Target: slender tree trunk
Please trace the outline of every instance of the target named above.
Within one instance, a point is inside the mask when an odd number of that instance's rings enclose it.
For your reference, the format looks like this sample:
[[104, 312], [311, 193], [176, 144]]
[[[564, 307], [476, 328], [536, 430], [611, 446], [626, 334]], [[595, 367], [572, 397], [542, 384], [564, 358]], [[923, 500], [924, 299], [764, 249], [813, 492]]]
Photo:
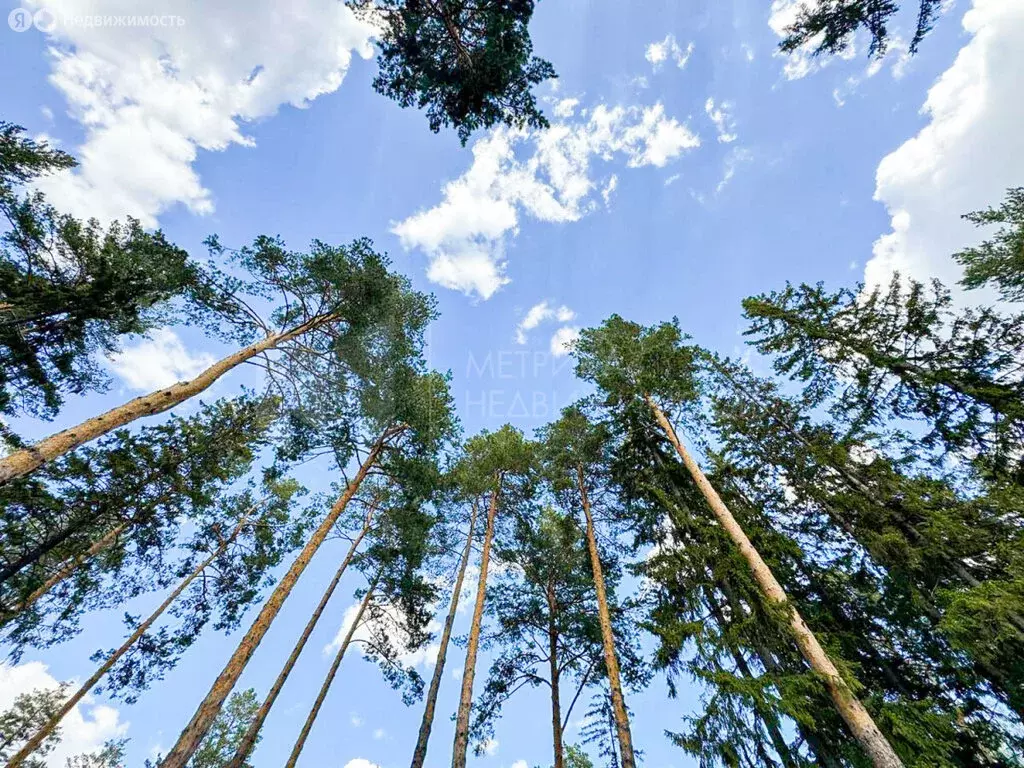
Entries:
[[370, 584], [353, 621], [338, 651], [297, 739], [295, 744], [286, 763], [284, 768], [294, 768], [303, 749], [312, 727], [324, 702], [346, 652], [352, 641], [355, 632], [361, 623], [363, 615], [371, 599], [379, 577], [379, 572]]
[[558, 659], [558, 641], [559, 635], [557, 625], [558, 608], [554, 590], [554, 586], [549, 576], [546, 593], [549, 615], [548, 635], [549, 639], [549, 658], [553, 739], [553, 768], [563, 768], [564, 764], [561, 720], [560, 689], [560, 673]]
[[357, 549], [371, 525], [374, 508], [373, 503], [369, 509], [363, 525], [327, 588], [266, 697], [257, 711], [252, 722], [240, 742], [232, 759], [224, 768], [243, 768], [255, 745], [264, 722], [303, 650], [333, 594], [354, 556]]
[[853, 693], [798, 612], [789, 601], [783, 589], [697, 464], [679, 440], [674, 429], [662, 410], [650, 396], [645, 397], [659, 423], [706, 500], [719, 523], [733, 541], [748, 564], [756, 581], [768, 600], [787, 609], [790, 626], [798, 646], [812, 669], [821, 676], [839, 713], [876, 768], [902, 768], [902, 762], [866, 710]]
[[605, 664], [607, 670], [614, 723], [621, 756], [621, 768], [635, 768], [636, 762], [632, 741], [628, 714], [624, 701], [619, 667], [617, 658], [604, 578], [597, 547], [596, 536], [582, 465], [577, 465], [577, 480], [586, 521], [587, 542], [593, 573], [602, 638]]
[[352, 481], [298, 555], [281, 581], [264, 604], [260, 612], [181, 734], [177, 742], [164, 759], [161, 768], [183, 768], [206, 735], [226, 699], [302, 574], [328, 535], [376, 461], [386, 439], [393, 433], [389, 430], [378, 439]]
[[45, 438], [29, 447], [12, 453], [0, 460], [0, 486], [30, 473], [44, 464], [80, 446], [142, 417], [154, 415], [170, 409], [207, 389], [222, 376], [241, 364], [266, 351], [331, 321], [334, 317], [326, 315], [314, 318], [285, 332], [268, 336], [216, 362], [190, 381], [180, 382], [129, 401], [100, 415]]
[[434, 670], [429, 688], [426, 696], [424, 712], [410, 768], [423, 768], [434, 717], [439, 689], [445, 665], [447, 651], [457, 611], [465, 575], [471, 553], [477, 512], [477, 501], [473, 500], [467, 539], [454, 585], [448, 613], [445, 620]]
[[18, 768], [53, 733], [63, 719], [132, 647], [164, 612], [214, 560], [222, 554], [230, 543], [237, 537], [246, 522], [244, 518], [235, 528], [229, 538], [223, 541], [213, 553], [191, 572], [145, 621], [141, 623], [122, 645], [108, 657], [93, 674], [53, 715], [26, 743], [8, 762], [7, 768]]
[[500, 493], [500, 475], [499, 482], [491, 496], [480, 563], [480, 571], [475, 604], [465, 661], [453, 748], [452, 768], [465, 768], [469, 737], [469, 722], [474, 676], [485, 601], [486, 586], [491, 548]]
[[86, 561], [111, 546], [130, 524], [126, 521], [113, 528], [100, 539], [95, 542], [84, 552], [76, 556], [66, 563], [61, 569], [35, 590], [22, 602], [0, 617], [1, 622], [28, 609], [37, 601], [57, 585], [69, 577]]

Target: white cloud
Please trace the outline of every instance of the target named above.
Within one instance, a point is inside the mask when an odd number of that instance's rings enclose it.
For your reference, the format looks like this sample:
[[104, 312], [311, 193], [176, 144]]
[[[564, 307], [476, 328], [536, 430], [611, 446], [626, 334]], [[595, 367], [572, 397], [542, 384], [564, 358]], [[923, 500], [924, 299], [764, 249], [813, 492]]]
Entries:
[[553, 110], [553, 114], [559, 118], [568, 118], [573, 116], [580, 102], [578, 98], [566, 98], [557, 102]]
[[380, 768], [380, 766], [364, 758], [355, 758], [350, 760], [345, 764], [344, 768]]
[[918, 278], [938, 277], [951, 285], [960, 278], [960, 269], [949, 256], [959, 248], [978, 242], [984, 234], [960, 218], [963, 213], [1000, 203], [1006, 188], [1022, 184], [1024, 177], [1024, 104], [1017, 85], [1018, 73], [1024, 70], [1024, 4], [994, 0], [976, 0], [963, 19], [963, 26], [972, 36], [951, 65], [930, 88], [922, 111], [930, 120], [920, 132], [882, 160], [877, 169], [875, 199], [884, 204], [891, 218], [891, 231], [874, 242], [873, 257], [865, 267], [865, 280], [870, 284], [887, 281], [894, 270]]
[[737, 147], [730, 152], [725, 160], [725, 167], [722, 179], [719, 182], [716, 187], [715, 193], [720, 194], [733, 178], [741, 165], [752, 160], [754, 155], [748, 150], [741, 147]]
[[548, 300], [543, 300], [530, 308], [516, 327], [516, 343], [525, 345], [527, 341], [527, 332], [534, 329], [544, 322], [555, 320], [563, 323], [568, 322], [575, 318], [576, 313], [567, 306], [563, 305], [556, 308], [550, 304]]
[[[50, 35], [51, 83], [65, 95], [72, 116], [86, 128], [85, 141], [76, 153], [81, 163], [78, 169], [40, 180], [39, 186], [61, 210], [106, 220], [131, 214], [152, 227], [160, 213], [180, 202], [199, 215], [212, 212], [214, 199], [193, 167], [199, 150], [220, 151], [232, 145], [252, 146], [254, 141], [243, 133], [243, 124], [273, 115], [284, 104], [301, 107], [341, 86], [354, 53], [371, 57], [370, 29], [337, 0], [299, 0], [285, 4], [264, 0], [247, 3], [196, 4], [190, 0], [166, 0], [159, 9], [166, 18], [180, 17], [184, 23], [145, 27], [65, 25], [60, 21]], [[134, 15], [140, 10], [133, 0], [46, 0], [45, 7], [57, 18]]]
[[612, 174], [601, 192], [602, 198], [606, 206], [610, 204], [610, 200], [611, 196], [617, 188], [618, 184], [618, 177], [616, 174]]
[[493, 756], [497, 754], [499, 746], [499, 740], [492, 738], [486, 738], [481, 746], [484, 752], [487, 756]]
[[694, 43], [690, 42], [685, 50], [681, 48], [673, 35], [669, 34], [661, 42], [654, 42], [648, 45], [645, 52], [645, 58], [651, 64], [654, 71], [658, 71], [669, 58], [681, 69], [685, 67], [694, 49]]
[[[389, 602], [375, 597], [373, 610], [368, 609], [353, 635], [353, 644], [365, 655], [366, 643], [371, 640], [375, 631], [385, 633], [394, 649], [406, 649], [408, 642], [408, 634], [401, 622], [401, 615], [399, 609]], [[440, 645], [437, 643], [428, 643], [427, 645], [412, 651], [404, 650], [399, 653], [397, 659], [402, 665], [415, 667], [420, 666], [427, 667], [435, 664]], [[344, 613], [341, 624], [334, 638], [323, 650], [325, 654], [335, 652], [340, 646], [353, 623], [358, 612], [360, 603], [356, 602], [349, 606]], [[442, 627], [435, 619], [427, 626], [428, 631], [435, 633]]]
[[373, 732], [372, 736], [374, 740], [382, 740], [386, 737], [386, 733], [385, 729], [381, 728], [376, 728]]
[[214, 362], [216, 358], [207, 353], [193, 354], [189, 352], [175, 332], [169, 329], [157, 329], [150, 334], [150, 338], [142, 340], [138, 344], [125, 348], [111, 356], [109, 363], [111, 367], [130, 389], [148, 392], [169, 386], [179, 381], [191, 379]]
[[[533, 133], [499, 128], [473, 144], [473, 163], [462, 176], [442, 186], [442, 202], [393, 225], [392, 229], [406, 249], [420, 248], [429, 258], [427, 277], [439, 285], [487, 300], [509, 280], [505, 273], [505, 248], [507, 238], [518, 234], [522, 214], [549, 223], [575, 222], [598, 207], [595, 196], [608, 187], [592, 179], [592, 159], [607, 161], [624, 158], [627, 167], [663, 166], [701, 143], [685, 124], [667, 116], [661, 102], [645, 108], [599, 105], [591, 110], [585, 109], [570, 121], [555, 121], [549, 129]], [[517, 156], [516, 149], [526, 150], [523, 158]]]
[[664, 186], [670, 186], [681, 178], [681, 174], [677, 173], [666, 178], [664, 182]]
[[717, 138], [720, 143], [730, 143], [738, 139], [735, 130], [735, 121], [732, 115], [733, 105], [727, 101], [720, 102], [716, 105], [714, 98], [710, 97], [705, 102], [705, 111], [716, 127]]
[[580, 329], [575, 327], [565, 326], [556, 331], [551, 338], [550, 343], [550, 352], [555, 357], [561, 357], [569, 354], [571, 344], [578, 340], [580, 333]]
[[351, 725], [356, 728], [361, 727], [364, 723], [364, 719], [357, 714], [353, 713], [350, 718]]
[[[61, 721], [61, 741], [44, 759], [45, 764], [52, 768], [63, 767], [67, 759], [75, 755], [97, 752], [107, 740], [123, 737], [130, 724], [121, 721], [118, 710], [109, 706], [95, 704], [92, 697], [87, 697]], [[11, 706], [18, 695], [40, 689], [54, 688], [60, 683], [48, 673], [46, 664], [34, 661], [12, 666], [0, 662], [0, 711], [5, 711]]]
[[511, 768], [528, 768], [528, 763], [524, 760], [517, 760], [512, 763]]

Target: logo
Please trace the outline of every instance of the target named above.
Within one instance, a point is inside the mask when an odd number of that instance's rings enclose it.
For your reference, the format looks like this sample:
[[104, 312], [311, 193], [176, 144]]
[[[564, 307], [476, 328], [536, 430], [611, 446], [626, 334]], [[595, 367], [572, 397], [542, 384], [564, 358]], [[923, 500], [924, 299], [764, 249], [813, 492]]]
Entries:
[[25, 32], [33, 26], [33, 15], [31, 11], [24, 8], [16, 8], [9, 13], [8, 18], [8, 24], [11, 29], [17, 32]]
[[52, 12], [45, 8], [41, 8], [34, 14], [33, 21], [35, 27], [40, 31], [47, 34], [52, 33], [58, 24], [56, 15]]

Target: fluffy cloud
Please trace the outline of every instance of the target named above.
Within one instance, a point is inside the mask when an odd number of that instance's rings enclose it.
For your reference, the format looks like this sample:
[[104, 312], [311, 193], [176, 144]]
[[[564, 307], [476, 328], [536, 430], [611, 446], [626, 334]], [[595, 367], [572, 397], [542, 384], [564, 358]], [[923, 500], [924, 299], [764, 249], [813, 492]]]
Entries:
[[733, 104], [726, 101], [720, 102], [716, 105], [714, 98], [709, 97], [705, 104], [705, 111], [716, 127], [717, 138], [720, 143], [730, 143], [738, 139], [735, 130], [735, 121], [732, 115]]
[[111, 357], [109, 365], [130, 389], [148, 392], [169, 386], [179, 381], [192, 378], [215, 361], [214, 357], [206, 353], [195, 355], [189, 352], [175, 332], [169, 329], [159, 329], [150, 333], [150, 338], [142, 340], [137, 344], [123, 349]]
[[658, 71], [665, 62], [670, 59], [681, 69], [685, 67], [694, 49], [694, 43], [690, 42], [684, 52], [673, 35], [669, 34], [661, 42], [654, 42], [648, 45], [645, 52], [645, 58], [651, 64], [654, 71]]
[[483, 741], [481, 746], [484, 752], [488, 756], [493, 756], [497, 754], [499, 746], [499, 741], [496, 739], [488, 738]]
[[354, 758], [345, 764], [344, 768], [380, 768], [380, 766], [364, 758]]
[[557, 330], [553, 335], [550, 341], [550, 352], [555, 357], [561, 357], [569, 354], [572, 345], [579, 337], [580, 333], [580, 329], [575, 327], [565, 326]]
[[[44, 759], [46, 765], [55, 768], [64, 766], [68, 758], [76, 755], [98, 751], [106, 741], [122, 737], [130, 724], [120, 721], [119, 711], [109, 706], [94, 704], [90, 696], [72, 710], [61, 723], [62, 740]], [[18, 695], [42, 688], [54, 688], [60, 683], [48, 673], [46, 665], [40, 662], [27, 662], [14, 667], [0, 662], [0, 712], [11, 706]]]
[[963, 19], [963, 26], [972, 37], [930, 89], [922, 111], [930, 120], [920, 132], [882, 160], [877, 169], [875, 199], [884, 204], [891, 218], [891, 231], [875, 241], [872, 259], [866, 264], [865, 279], [870, 284], [886, 281], [895, 270], [918, 278], [938, 277], [951, 285], [960, 278], [960, 269], [949, 256], [961, 247], [977, 242], [983, 234], [959, 217], [962, 213], [1000, 203], [1006, 188], [1022, 184], [1024, 177], [1024, 102], [1019, 97], [1016, 74], [1024, 70], [1024, 4], [994, 0], [976, 0]]
[[462, 176], [444, 185], [442, 202], [395, 224], [392, 229], [407, 249], [419, 248], [429, 256], [428, 278], [439, 285], [487, 300], [507, 282], [504, 254], [507, 237], [517, 235], [522, 214], [544, 222], [562, 223], [576, 221], [599, 207], [595, 196], [605, 189], [610, 196], [611, 190], [592, 178], [592, 160], [624, 159], [627, 167], [663, 166], [701, 143], [685, 124], [667, 116], [661, 102], [645, 108], [600, 105], [536, 133], [499, 128], [472, 145], [473, 164]]
[[199, 150], [220, 151], [232, 145], [252, 146], [252, 139], [243, 134], [243, 123], [273, 115], [284, 104], [301, 107], [341, 86], [354, 53], [371, 57], [370, 29], [337, 0], [299, 0], [285, 4], [262, 0], [241, 4], [197, 4], [188, 0], [167, 0], [159, 10], [172, 23], [161, 26], [89, 26], [64, 23], [64, 19], [104, 16], [135, 16], [140, 8], [131, 0], [47, 0], [46, 7], [56, 21], [50, 36], [51, 82], [66, 98], [71, 113], [86, 129], [85, 143], [76, 151], [82, 164], [74, 171], [43, 179], [39, 185], [59, 207], [82, 216], [95, 216], [103, 220], [131, 215], [152, 226], [161, 212], [180, 202], [199, 215], [213, 211], [214, 201], [192, 166]]
[[560, 322], [568, 322], [575, 318], [575, 311], [564, 305], [556, 308], [551, 305], [548, 300], [543, 300], [529, 309], [516, 328], [516, 340], [518, 344], [527, 344], [527, 332], [537, 327], [542, 323], [552, 320]]

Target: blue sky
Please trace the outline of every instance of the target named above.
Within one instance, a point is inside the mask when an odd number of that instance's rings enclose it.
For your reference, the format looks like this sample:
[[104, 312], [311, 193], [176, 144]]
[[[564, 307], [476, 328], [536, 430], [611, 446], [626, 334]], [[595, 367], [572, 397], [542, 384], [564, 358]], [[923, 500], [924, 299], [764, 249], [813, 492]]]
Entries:
[[[203, 237], [216, 232], [226, 245], [241, 245], [260, 233], [279, 234], [296, 249], [316, 238], [336, 243], [368, 235], [420, 289], [437, 293], [441, 317], [430, 330], [430, 364], [452, 372], [456, 402], [467, 434], [509, 422], [527, 431], [543, 423], [580, 391], [559, 342], [614, 312], [647, 323], [676, 316], [697, 340], [724, 353], [742, 352], [740, 299], [790, 281], [883, 281], [895, 268], [919, 277], [957, 278], [947, 254], [976, 237], [958, 214], [998, 202], [1004, 189], [1024, 180], [1024, 105], [1012, 83], [1024, 66], [1024, 3], [1005, 0], [952, 2], [918, 55], [908, 60], [899, 41], [882, 63], [870, 64], [864, 39], [850, 58], [823, 62], [774, 54], [792, 0], [632, 4], [579, 0], [543, 0], [531, 28], [537, 54], [550, 59], [561, 77], [538, 90], [554, 127], [544, 134], [480, 133], [462, 148], [453, 133], [431, 134], [421, 113], [399, 108], [371, 90], [374, 65], [366, 32], [333, 0], [231, 3], [165, 2], [158, 8], [121, 0], [60, 0], [46, 5], [56, 23], [51, 32], [0, 30], [1, 115], [81, 156], [81, 169], [41, 185], [54, 202], [80, 215], [141, 218], [199, 256]], [[303, 765], [341, 768], [354, 759], [397, 768], [409, 759], [421, 708], [406, 709], [365, 660], [347, 659], [304, 753]], [[96, 701], [72, 715], [68, 742], [83, 749], [120, 730], [131, 738], [129, 765], [173, 741], [235, 640], [205, 636], [167, 681], [132, 707]], [[26, 435], [40, 435], [193, 372], [224, 350], [193, 329], [174, 328], [134, 341], [110, 364], [116, 383], [110, 393], [71, 403], [54, 424], [17, 423]], [[319, 651], [333, 638], [358, 581], [347, 579], [269, 721], [255, 765], [280, 765], [331, 660]], [[315, 560], [241, 681], [264, 691], [344, 549], [335, 541]], [[635, 740], [652, 768], [681, 768], [692, 763], [662, 736], [697, 706], [697, 689], [667, 703], [662, 679], [632, 698]], [[497, 731], [497, 746], [478, 763], [497, 768], [551, 764], [544, 700], [538, 692], [511, 703]], [[113, 645], [121, 628], [116, 615], [91, 616], [78, 639], [5, 671], [8, 692], [34, 682], [83, 676], [92, 650]], [[448, 763], [458, 682], [448, 672], [427, 765]], [[85, 16], [147, 13], [173, 14], [171, 25], [135, 29], [85, 26]], [[219, 382], [210, 396], [233, 394], [244, 376]], [[452, 649], [448, 669], [461, 670], [462, 649]], [[895, 26], [906, 39], [911, 11]]]

